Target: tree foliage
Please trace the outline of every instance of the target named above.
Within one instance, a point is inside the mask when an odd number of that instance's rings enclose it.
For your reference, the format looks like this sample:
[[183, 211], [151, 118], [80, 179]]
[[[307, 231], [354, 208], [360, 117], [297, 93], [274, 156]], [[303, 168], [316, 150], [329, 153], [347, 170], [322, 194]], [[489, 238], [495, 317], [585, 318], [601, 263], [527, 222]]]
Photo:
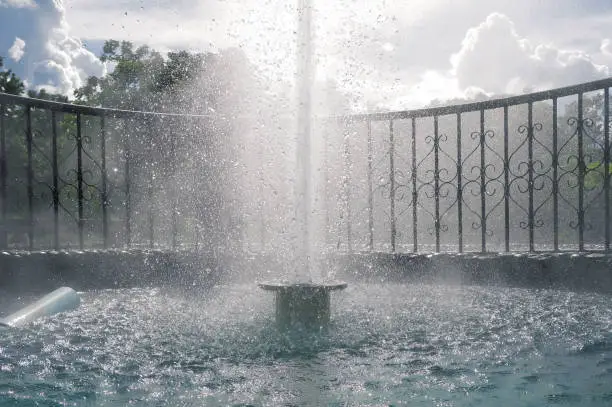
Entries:
[[0, 92], [17, 95], [23, 94], [25, 90], [25, 85], [23, 81], [15, 75], [16, 74], [9, 69], [7, 70], [1, 70], [4, 66], [3, 59], [0, 55]]

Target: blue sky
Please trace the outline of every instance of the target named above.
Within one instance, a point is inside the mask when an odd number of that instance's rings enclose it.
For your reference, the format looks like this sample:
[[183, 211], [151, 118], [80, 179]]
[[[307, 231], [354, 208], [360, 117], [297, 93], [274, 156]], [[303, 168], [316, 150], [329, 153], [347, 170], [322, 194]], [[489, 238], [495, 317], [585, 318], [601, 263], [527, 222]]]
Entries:
[[[333, 80], [359, 103], [399, 108], [422, 106], [433, 99], [467, 97], [479, 91], [490, 94], [511, 93], [560, 86], [610, 76], [612, 67], [612, 3], [608, 0], [418, 0], [392, 1], [314, 0], [319, 81]], [[147, 43], [159, 50], [184, 49], [203, 51], [238, 45], [257, 63], [273, 84], [280, 79], [289, 80], [294, 70], [292, 32], [295, 26], [295, 5], [282, 0], [0, 0], [0, 55], [4, 56], [8, 66], [27, 79], [29, 87], [43, 87], [69, 94], [91, 74], [102, 75], [108, 68], [96, 59], [103, 41], [109, 38], [130, 40], [138, 44]]]

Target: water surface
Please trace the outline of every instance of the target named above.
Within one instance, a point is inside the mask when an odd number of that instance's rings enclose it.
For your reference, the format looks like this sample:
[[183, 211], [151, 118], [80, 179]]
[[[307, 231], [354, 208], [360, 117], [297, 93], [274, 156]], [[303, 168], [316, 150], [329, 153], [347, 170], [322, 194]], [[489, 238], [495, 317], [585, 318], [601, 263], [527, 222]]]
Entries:
[[343, 292], [333, 294], [333, 323], [326, 333], [283, 335], [274, 328], [272, 296], [251, 285], [218, 286], [202, 292], [184, 292], [155, 289], [110, 290], [84, 293], [80, 310], [41, 321], [25, 328], [0, 332], [0, 401], [6, 405], [154, 405], [378, 405], [467, 406], [513, 405], [526, 406], [559, 405], [612, 406], [612, 303], [610, 296], [509, 288], [387, 284], [367, 285], [352, 284]]

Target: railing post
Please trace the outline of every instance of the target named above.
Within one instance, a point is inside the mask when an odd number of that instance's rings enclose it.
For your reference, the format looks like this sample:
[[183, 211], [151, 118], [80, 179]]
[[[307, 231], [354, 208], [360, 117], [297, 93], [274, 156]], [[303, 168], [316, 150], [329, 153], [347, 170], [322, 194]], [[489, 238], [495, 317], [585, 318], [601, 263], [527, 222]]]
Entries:
[[33, 205], [33, 164], [32, 149], [33, 137], [31, 115], [31, 106], [26, 106], [26, 134], [27, 156], [27, 165], [26, 169], [28, 208], [28, 230], [29, 248], [31, 251], [34, 247], [34, 218], [33, 214], [34, 210]]
[[553, 177], [552, 189], [553, 197], [553, 243], [554, 251], [559, 251], [559, 234], [558, 219], [559, 221], [558, 206], [559, 185], [558, 174], [559, 165], [558, 156], [558, 101], [556, 97], [553, 100], [553, 135], [552, 133], [553, 141], [553, 153], [552, 157]]
[[579, 245], [579, 251], [584, 251], [584, 191], [585, 169], [583, 146], [583, 127], [584, 123], [583, 110], [583, 93], [578, 93], [578, 120], [577, 124], [578, 146], [578, 187], [579, 191], [578, 200], [578, 223]]
[[481, 205], [481, 248], [482, 252], [486, 252], [486, 230], [487, 226], [486, 217], [486, 172], [485, 149], [485, 118], [484, 109], [480, 109], [480, 183]]
[[[262, 136], [262, 138], [259, 143], [258, 156], [259, 154], [258, 185], [258, 193], [259, 197], [264, 197], [265, 181], [264, 169], [266, 165], [265, 160], [265, 144]], [[259, 231], [260, 249], [262, 254], [265, 253], [266, 243], [266, 224], [265, 203], [265, 199], [260, 198], [258, 203], [259, 227]]]
[[439, 169], [439, 144], [440, 140], [439, 135], [439, 129], [438, 116], [434, 116], [434, 188], [435, 220], [435, 224], [436, 252], [440, 252], [440, 202]]
[[457, 205], [458, 229], [457, 231], [458, 243], [458, 249], [459, 253], [463, 253], [463, 235], [462, 220], [463, 210], [462, 203], [463, 198], [462, 171], [462, 126], [461, 113], [456, 113], [457, 131], [456, 129], [457, 137]]
[[510, 187], [509, 174], [510, 170], [509, 153], [509, 135], [508, 112], [508, 106], [506, 105], [503, 110], [504, 120], [503, 118], [504, 134], [504, 205], [504, 231], [505, 251], [510, 252], [510, 210], [509, 206], [510, 196]]
[[352, 224], [351, 201], [351, 190], [350, 186], [351, 180], [351, 170], [350, 147], [350, 133], [348, 129], [348, 122], [345, 121], [344, 144], [344, 157], [345, 165], [344, 188], [345, 199], [346, 217], [347, 245], [348, 252], [352, 253], [353, 249], [352, 244]]
[[372, 124], [370, 118], [367, 121], [367, 171], [368, 193], [368, 230], [369, 236], [368, 247], [371, 252], [374, 248], [374, 230], [373, 199], [373, 153], [372, 130], [371, 126]]
[[124, 142], [125, 169], [124, 173], [125, 177], [124, 181], [125, 183], [125, 207], [126, 215], [125, 222], [126, 244], [128, 250], [131, 246], [131, 190], [130, 167], [130, 162], [132, 158], [130, 142], [129, 141], [129, 130], [126, 121], [129, 119], [124, 119], [124, 130], [123, 134]]
[[149, 202], [148, 207], [149, 205], [148, 211], [149, 233], [149, 248], [152, 249], [154, 248], [155, 230], [154, 231], [155, 222], [153, 210], [152, 206], [154, 202], [154, 189], [153, 185], [154, 179], [151, 175], [149, 178], [149, 186], [147, 194]]
[[[154, 231], [155, 223], [153, 207], [155, 202], [154, 195], [154, 182], [156, 182], [155, 171], [155, 161], [151, 160], [148, 165], [149, 169], [149, 185], [147, 190], [148, 202], [147, 208], [148, 208], [149, 237], [149, 248], [153, 250], [154, 246], [155, 230]], [[143, 119], [146, 124], [147, 135], [145, 136], [148, 140], [148, 146], [152, 151], [153, 131], [153, 117], [144, 117]]]
[[396, 236], [397, 232], [396, 228], [395, 205], [395, 160], [394, 162], [395, 148], [394, 137], [393, 120], [389, 120], [389, 135], [390, 147], [389, 151], [390, 177], [390, 220], [391, 232], [390, 236], [391, 250], [392, 253], [395, 253], [396, 249]]
[[330, 125], [328, 121], [325, 121], [325, 129], [323, 133], [323, 169], [324, 177], [323, 196], [324, 226], [324, 250], [327, 251], [327, 248], [329, 236], [329, 222], [330, 218], [329, 213], [329, 185], [328, 187], [329, 179], [329, 145], [329, 131], [328, 126]]
[[76, 136], [77, 150], [77, 192], [78, 214], [78, 224], [79, 246], [80, 250], [83, 250], [84, 246], [84, 209], [83, 202], [84, 198], [83, 189], [83, 169], [82, 154], [83, 150], [82, 141], [82, 118], [81, 113], [77, 113], [76, 120], [77, 118], [77, 132]]
[[100, 130], [101, 164], [101, 176], [102, 182], [100, 194], [102, 213], [103, 241], [103, 247], [108, 249], [108, 219], [107, 210], [108, 202], [107, 179], [106, 147], [106, 130], [105, 115], [100, 115]]
[[610, 123], [609, 116], [609, 88], [604, 88], [604, 188], [605, 210], [605, 241], [604, 246], [606, 251], [609, 251], [610, 247], [610, 157], [609, 134], [610, 130], [609, 127]]
[[52, 131], [52, 149], [51, 153], [52, 159], [53, 204], [54, 230], [54, 246], [55, 250], [59, 250], [60, 245], [59, 240], [59, 208], [60, 204], [59, 187], [59, 176], [58, 153], [58, 148], [57, 143], [58, 139], [57, 120], [57, 116], [55, 111], [51, 111]]
[[[170, 131], [171, 137], [170, 141], [171, 155], [170, 153], [172, 175], [171, 176], [174, 181], [173, 184], [173, 188], [178, 188], [178, 182], [176, 174], [178, 165], [177, 160], [177, 145], [176, 139], [178, 132]], [[177, 220], [177, 205], [179, 197], [179, 191], [172, 194], [172, 213], [171, 217], [172, 229], [172, 248], [174, 251], [177, 247], [177, 237], [178, 233]], [[170, 125], [174, 124], [174, 120], [170, 120]]]
[[412, 138], [412, 143], [411, 147], [412, 157], [412, 170], [411, 174], [412, 184], [412, 198], [413, 220], [413, 252], [417, 253], [418, 249], [418, 237], [417, 202], [418, 198], [417, 187], [417, 166], [416, 143], [416, 120], [413, 116], [411, 120]]
[[528, 102], [528, 130], [527, 134], [528, 142], [528, 192], [529, 196], [528, 207], [528, 216], [529, 238], [529, 251], [534, 252], [534, 228], [535, 224], [534, 205], [534, 174], [533, 151], [533, 140], [534, 136], [533, 117], [533, 102]]
[[0, 106], [0, 206], [0, 213], [2, 225], [0, 231], [0, 249], [6, 249], [8, 244], [7, 239], [7, 227], [6, 223], [7, 203], [7, 165], [6, 161], [7, 157], [6, 150], [6, 130], [5, 125], [6, 105], [2, 104]]

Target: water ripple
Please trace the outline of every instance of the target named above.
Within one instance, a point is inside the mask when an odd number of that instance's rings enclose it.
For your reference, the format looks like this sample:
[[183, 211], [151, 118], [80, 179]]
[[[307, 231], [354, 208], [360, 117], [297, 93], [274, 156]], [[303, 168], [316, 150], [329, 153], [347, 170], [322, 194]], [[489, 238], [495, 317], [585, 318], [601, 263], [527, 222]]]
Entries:
[[281, 334], [274, 327], [272, 297], [249, 286], [218, 286], [203, 292], [175, 292], [152, 289], [111, 290], [84, 293], [80, 310], [38, 322], [28, 327], [0, 332], [0, 405], [126, 405], [216, 405], [386, 405], [403, 402], [415, 405], [489, 405], [493, 396], [499, 405], [537, 405], [555, 404], [608, 405], [612, 399], [608, 388], [612, 378], [612, 302], [609, 297], [547, 290], [390, 284], [362, 286], [353, 284], [344, 292], [333, 295], [334, 320], [328, 330], [319, 333]]

